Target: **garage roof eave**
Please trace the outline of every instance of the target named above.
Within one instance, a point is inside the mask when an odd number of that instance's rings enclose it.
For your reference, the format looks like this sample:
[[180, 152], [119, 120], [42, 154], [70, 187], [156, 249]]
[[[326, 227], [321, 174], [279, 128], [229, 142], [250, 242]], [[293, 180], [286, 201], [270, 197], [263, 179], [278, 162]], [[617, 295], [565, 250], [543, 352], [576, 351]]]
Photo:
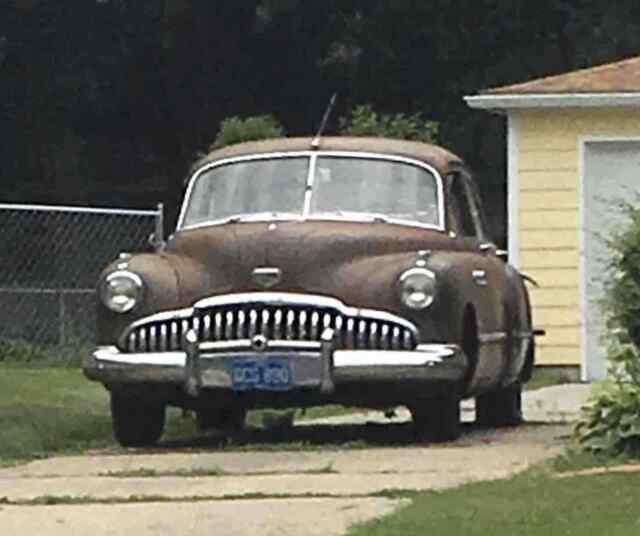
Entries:
[[618, 93], [551, 93], [509, 94], [488, 94], [465, 96], [464, 100], [470, 108], [492, 111], [507, 111], [513, 109], [538, 108], [571, 108], [594, 107], [640, 107], [640, 92], [622, 92]]

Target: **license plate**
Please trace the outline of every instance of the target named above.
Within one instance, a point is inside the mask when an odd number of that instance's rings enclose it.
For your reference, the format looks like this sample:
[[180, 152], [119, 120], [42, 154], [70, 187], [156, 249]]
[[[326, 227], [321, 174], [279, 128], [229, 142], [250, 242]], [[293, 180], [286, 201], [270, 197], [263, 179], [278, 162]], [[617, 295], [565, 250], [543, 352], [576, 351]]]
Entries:
[[232, 362], [231, 370], [232, 382], [232, 388], [237, 391], [256, 390], [267, 390], [276, 391], [287, 390], [291, 388], [291, 373], [288, 360], [283, 358], [271, 358], [257, 359], [249, 358], [247, 359], [237, 359]]

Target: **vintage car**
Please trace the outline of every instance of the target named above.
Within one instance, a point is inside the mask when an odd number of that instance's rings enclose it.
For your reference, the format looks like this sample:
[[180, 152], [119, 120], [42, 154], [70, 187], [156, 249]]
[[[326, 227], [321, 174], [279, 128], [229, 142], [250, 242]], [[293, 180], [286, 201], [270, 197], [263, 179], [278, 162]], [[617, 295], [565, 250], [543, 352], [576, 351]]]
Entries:
[[114, 437], [123, 445], [149, 445], [161, 438], [168, 404], [192, 410], [201, 428], [241, 429], [247, 410], [258, 407], [301, 407], [334, 403], [382, 409], [402, 405], [410, 409], [418, 436], [436, 441], [451, 440], [460, 434], [460, 400], [475, 396], [477, 422], [492, 426], [512, 425], [521, 421], [521, 384], [529, 379], [534, 359], [534, 339], [528, 295], [521, 274], [507, 262], [488, 237], [476, 185], [461, 158], [435, 145], [380, 138], [326, 137], [321, 139], [287, 138], [237, 144], [208, 154], [196, 167], [188, 183], [176, 231], [152, 253], [123, 254], [103, 271], [98, 284], [98, 346], [83, 364], [86, 377], [102, 382], [110, 392]]

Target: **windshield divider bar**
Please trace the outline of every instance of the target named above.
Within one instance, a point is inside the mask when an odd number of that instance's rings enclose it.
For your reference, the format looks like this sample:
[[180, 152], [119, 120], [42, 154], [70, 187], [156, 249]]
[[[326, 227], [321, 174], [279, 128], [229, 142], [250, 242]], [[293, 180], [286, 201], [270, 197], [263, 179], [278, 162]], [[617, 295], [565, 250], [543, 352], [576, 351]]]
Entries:
[[303, 210], [303, 218], [308, 218], [311, 210], [311, 206], [313, 187], [314, 182], [315, 178], [315, 171], [317, 158], [317, 154], [310, 154], [309, 167], [307, 178], [307, 181], [305, 190], [305, 194]]

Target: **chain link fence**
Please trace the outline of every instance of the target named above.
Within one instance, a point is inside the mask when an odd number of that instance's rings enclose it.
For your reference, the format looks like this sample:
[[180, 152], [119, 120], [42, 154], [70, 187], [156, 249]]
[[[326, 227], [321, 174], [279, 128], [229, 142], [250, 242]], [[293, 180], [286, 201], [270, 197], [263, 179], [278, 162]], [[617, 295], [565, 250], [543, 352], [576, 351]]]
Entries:
[[121, 252], [151, 250], [148, 238], [162, 219], [162, 206], [155, 210], [135, 210], [0, 204], [0, 339], [20, 340], [42, 345], [64, 345], [93, 342], [95, 338], [96, 281], [101, 270]]

